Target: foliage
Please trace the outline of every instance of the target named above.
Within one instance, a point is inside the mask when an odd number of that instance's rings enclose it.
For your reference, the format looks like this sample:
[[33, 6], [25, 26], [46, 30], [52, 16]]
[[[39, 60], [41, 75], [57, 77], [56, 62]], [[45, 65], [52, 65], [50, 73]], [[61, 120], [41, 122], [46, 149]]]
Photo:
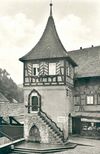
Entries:
[[12, 103], [13, 103], [15, 99], [17, 102], [23, 102], [23, 89], [19, 88], [16, 84], [12, 79], [9, 74], [4, 68], [4, 70], [0, 68], [0, 92]]

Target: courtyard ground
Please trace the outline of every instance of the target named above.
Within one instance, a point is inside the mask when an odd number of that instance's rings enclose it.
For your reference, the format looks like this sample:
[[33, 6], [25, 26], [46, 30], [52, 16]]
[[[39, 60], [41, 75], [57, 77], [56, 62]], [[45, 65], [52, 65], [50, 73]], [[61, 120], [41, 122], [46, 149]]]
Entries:
[[100, 154], [100, 140], [87, 139], [78, 137], [70, 137], [69, 140], [70, 141], [74, 143], [77, 143], [78, 144], [76, 148], [67, 150], [65, 151], [54, 153], [57, 154]]
[[[100, 154], [100, 140], [89, 139], [78, 137], [73, 136], [75, 137], [70, 137], [69, 140], [69, 145], [67, 144], [66, 146], [56, 145], [41, 144], [37, 143], [27, 142], [23, 141], [22, 143], [17, 146], [16, 146], [15, 150], [16, 152], [16, 149], [18, 154], [22, 152], [23, 153], [28, 150], [29, 151], [25, 153], [30, 153], [31, 150], [31, 154], [33, 152], [34, 154], [38, 152], [40, 150], [42, 150], [41, 153], [49, 153], [52, 154], [52, 153], [57, 154]], [[77, 143], [75, 144], [71, 144], [72, 145], [76, 145], [76, 144], [78, 145], [74, 148], [73, 149], [69, 149], [70, 147], [70, 142], [71, 143]], [[61, 151], [59, 152], [53, 152], [57, 150], [57, 151]], [[47, 152], [45, 151], [46, 149], [47, 151]], [[52, 150], [53, 149], [55, 150]], [[44, 149], [44, 152], [43, 151]]]
[[70, 149], [65, 151], [54, 153], [57, 154], [100, 154], [100, 147], [96, 147], [82, 146], [78, 146], [74, 149]]

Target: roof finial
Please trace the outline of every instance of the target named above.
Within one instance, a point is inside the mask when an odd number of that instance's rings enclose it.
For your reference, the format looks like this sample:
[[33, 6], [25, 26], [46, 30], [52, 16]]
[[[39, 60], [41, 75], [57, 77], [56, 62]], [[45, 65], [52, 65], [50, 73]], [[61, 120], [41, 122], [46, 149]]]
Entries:
[[53, 3], [52, 5], [52, 0], [50, 2], [50, 16], [52, 16], [52, 7]]

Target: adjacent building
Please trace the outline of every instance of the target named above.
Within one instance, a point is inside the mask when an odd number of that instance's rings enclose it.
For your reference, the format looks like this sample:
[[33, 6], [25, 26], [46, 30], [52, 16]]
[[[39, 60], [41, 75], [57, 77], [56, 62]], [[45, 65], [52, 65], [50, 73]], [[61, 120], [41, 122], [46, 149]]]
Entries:
[[95, 47], [91, 46], [90, 48], [83, 48], [85, 49], [80, 48], [80, 50], [73, 51], [69, 52], [69, 55], [77, 62], [78, 66], [75, 70], [74, 84], [73, 95], [74, 111], [75, 112], [71, 113], [72, 124], [72, 133], [76, 134], [80, 134], [84, 136], [89, 136], [93, 137], [100, 138], [100, 46]]

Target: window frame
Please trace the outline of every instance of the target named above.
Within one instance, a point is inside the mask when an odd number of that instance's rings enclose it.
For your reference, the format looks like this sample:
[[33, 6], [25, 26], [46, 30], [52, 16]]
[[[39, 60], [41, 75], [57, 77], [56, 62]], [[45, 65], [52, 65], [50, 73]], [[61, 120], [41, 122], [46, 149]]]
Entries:
[[[81, 96], [79, 95], [74, 95], [74, 104], [76, 106], [80, 106], [81, 104]], [[76, 100], [75, 98], [78, 97], [79, 97], [79, 103], [76, 103], [75, 99]]]
[[[94, 95], [86, 95], [86, 105], [94, 105]], [[88, 97], [92, 97], [93, 99], [93, 103], [92, 103], [88, 103]], [[90, 98], [89, 102], [92, 100]]]
[[70, 66], [68, 66], [67, 69], [67, 76], [70, 77]]
[[[100, 93], [97, 93], [97, 105], [100, 105], [100, 102], [98, 101], [99, 99], [98, 99], [98, 95], [100, 97]], [[99, 103], [98, 103], [99, 102]]]
[[[51, 76], [56, 75], [56, 63], [54, 62], [50, 62], [48, 65], [48, 74]], [[53, 71], [55, 72], [51, 73], [52, 72], [51, 69], [50, 65], [52, 64], [52, 67], [54, 63], [54, 67], [55, 67]], [[51, 72], [50, 73], [50, 71], [51, 71]]]
[[[32, 76], [38, 76], [39, 74], [39, 64], [35, 64], [37, 63], [33, 64], [32, 69]], [[35, 70], [35, 71], [34, 72], [34, 70]]]
[[[35, 96], [35, 95], [31, 97], [31, 113], [36, 112], [38, 112], [39, 104], [39, 100], [38, 96]], [[33, 104], [33, 98], [36, 97], [37, 99], [37, 106], [36, 104], [34, 105], [33, 106], [34, 102]], [[37, 110], [33, 108], [36, 107], [37, 107]]]

